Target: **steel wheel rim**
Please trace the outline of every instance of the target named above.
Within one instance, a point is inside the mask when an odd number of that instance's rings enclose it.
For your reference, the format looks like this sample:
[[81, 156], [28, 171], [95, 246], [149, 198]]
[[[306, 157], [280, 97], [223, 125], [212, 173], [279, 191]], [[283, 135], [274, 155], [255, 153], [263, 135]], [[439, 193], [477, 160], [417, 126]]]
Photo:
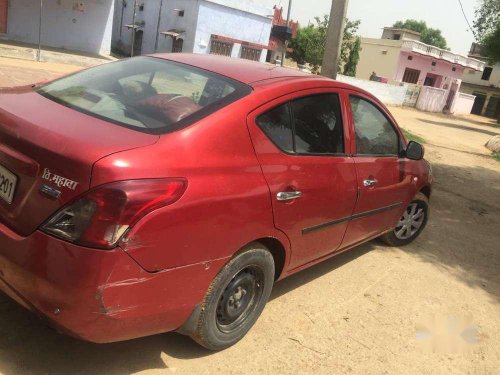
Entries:
[[420, 206], [418, 203], [414, 202], [409, 205], [406, 209], [403, 215], [396, 226], [394, 230], [395, 235], [398, 239], [402, 240], [406, 240], [411, 238], [417, 234], [422, 227], [424, 223], [426, 214], [424, 207]]
[[258, 266], [248, 266], [236, 274], [227, 285], [220, 297], [217, 305], [216, 314], [216, 321], [218, 329], [225, 333], [230, 333], [239, 328], [257, 308], [262, 298], [264, 286], [264, 273]]

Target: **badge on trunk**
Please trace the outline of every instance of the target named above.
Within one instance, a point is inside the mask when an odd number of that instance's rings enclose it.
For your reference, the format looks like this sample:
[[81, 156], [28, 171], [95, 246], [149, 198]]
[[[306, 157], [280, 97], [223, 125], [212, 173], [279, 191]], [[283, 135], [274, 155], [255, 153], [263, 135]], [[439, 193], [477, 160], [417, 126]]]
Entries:
[[58, 190], [51, 187], [47, 185], [42, 185], [40, 188], [40, 192], [45, 194], [51, 197], [56, 199], [60, 197], [61, 193], [62, 192]]

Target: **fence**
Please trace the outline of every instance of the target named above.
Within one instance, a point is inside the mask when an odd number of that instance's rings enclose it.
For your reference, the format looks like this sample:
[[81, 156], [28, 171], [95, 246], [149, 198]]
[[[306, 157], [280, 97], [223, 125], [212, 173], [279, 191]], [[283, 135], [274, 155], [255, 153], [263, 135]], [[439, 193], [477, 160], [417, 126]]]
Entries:
[[338, 81], [346, 83], [353, 85], [365, 90], [377, 97], [381, 101], [385, 104], [396, 105], [401, 105], [405, 102], [407, 91], [407, 86], [400, 86], [382, 83], [374, 81], [369, 81], [341, 75], [340, 74], [337, 78]]
[[459, 93], [456, 99], [454, 105], [453, 103], [452, 113], [457, 114], [470, 114], [472, 110], [475, 100], [476, 96], [463, 93]]
[[421, 90], [416, 106], [417, 109], [428, 112], [442, 112], [446, 102], [446, 97], [447, 91], [443, 89], [435, 88], [427, 86], [423, 86]]

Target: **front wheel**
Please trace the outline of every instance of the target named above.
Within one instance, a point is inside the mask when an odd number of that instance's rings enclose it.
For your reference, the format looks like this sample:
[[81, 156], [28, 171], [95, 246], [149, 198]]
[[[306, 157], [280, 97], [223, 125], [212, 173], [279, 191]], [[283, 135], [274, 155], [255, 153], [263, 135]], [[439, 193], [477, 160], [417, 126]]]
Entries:
[[391, 246], [404, 246], [414, 241], [420, 234], [426, 226], [429, 214], [429, 199], [423, 194], [419, 192], [405, 210], [403, 214], [393, 231], [387, 233], [381, 237], [384, 242]]
[[211, 284], [202, 304], [196, 330], [192, 336], [193, 339], [206, 348], [212, 350], [221, 350], [235, 344], [247, 333], [257, 320], [264, 308], [270, 295], [274, 281], [274, 275], [275, 271], [274, 260], [270, 252], [262, 244], [255, 243], [250, 245], [230, 261], [220, 272]]

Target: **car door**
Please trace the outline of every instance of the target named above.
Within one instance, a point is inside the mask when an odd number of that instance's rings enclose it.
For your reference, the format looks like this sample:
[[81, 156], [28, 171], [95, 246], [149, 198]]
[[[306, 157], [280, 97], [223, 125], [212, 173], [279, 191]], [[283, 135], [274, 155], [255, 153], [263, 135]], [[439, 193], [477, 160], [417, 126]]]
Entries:
[[275, 226], [286, 234], [290, 240], [292, 250], [290, 268], [295, 268], [333, 252], [340, 246], [356, 199], [356, 181], [355, 168], [346, 146], [347, 125], [340, 102], [339, 94], [334, 91], [326, 93], [324, 89], [303, 91], [279, 98], [266, 104], [248, 115], [248, 125], [253, 144], [264, 175], [269, 187], [274, 217]]
[[354, 152], [353, 158], [357, 175], [358, 199], [343, 242], [342, 247], [350, 246], [393, 228], [397, 222], [414, 189], [411, 188], [412, 181], [411, 177], [405, 170], [405, 159], [401, 157], [404, 147], [401, 135], [389, 114], [380, 106], [367, 96], [352, 91], [348, 98], [352, 148]]

